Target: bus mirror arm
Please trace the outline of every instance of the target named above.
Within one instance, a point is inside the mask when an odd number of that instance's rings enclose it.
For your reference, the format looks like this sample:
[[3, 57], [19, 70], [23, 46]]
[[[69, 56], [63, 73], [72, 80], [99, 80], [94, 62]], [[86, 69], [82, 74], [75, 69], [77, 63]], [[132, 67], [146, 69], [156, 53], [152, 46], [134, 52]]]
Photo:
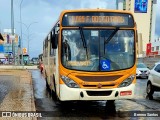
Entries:
[[58, 23], [57, 26], [55, 28], [55, 34], [59, 34], [60, 26]]

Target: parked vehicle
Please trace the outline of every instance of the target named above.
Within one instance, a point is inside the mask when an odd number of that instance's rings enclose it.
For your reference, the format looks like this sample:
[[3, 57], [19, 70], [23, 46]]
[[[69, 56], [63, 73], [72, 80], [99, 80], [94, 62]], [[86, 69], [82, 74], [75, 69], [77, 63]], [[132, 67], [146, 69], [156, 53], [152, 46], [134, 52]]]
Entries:
[[152, 96], [155, 90], [156, 91], [160, 91], [160, 62], [157, 63], [156, 62], [154, 66], [150, 71], [148, 79], [146, 91], [149, 98], [149, 99], [153, 99], [153, 96]]
[[[23, 63], [24, 65], [28, 65], [29, 63], [29, 55], [27, 54], [23, 54]], [[19, 55], [20, 59], [20, 65], [22, 60], [22, 55]], [[11, 61], [12, 63], [14, 62], [12, 61]]]
[[144, 63], [137, 63], [136, 67], [137, 65], [136, 73], [136, 77], [147, 78], [148, 78], [149, 71], [150, 71]]
[[39, 64], [39, 60], [38, 57], [33, 57], [31, 60], [34, 65], [38, 65]]

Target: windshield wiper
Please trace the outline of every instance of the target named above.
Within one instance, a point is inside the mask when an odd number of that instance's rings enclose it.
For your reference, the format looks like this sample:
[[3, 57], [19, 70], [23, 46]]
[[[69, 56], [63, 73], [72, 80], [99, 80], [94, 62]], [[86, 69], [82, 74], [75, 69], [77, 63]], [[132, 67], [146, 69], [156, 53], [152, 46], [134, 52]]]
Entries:
[[119, 29], [119, 27], [116, 27], [116, 28], [108, 38], [109, 39], [105, 40], [104, 44], [105, 42], [105, 44], [109, 43], [112, 38], [117, 32]]
[[88, 61], [88, 52], [86, 42], [83, 31], [82, 27], [79, 27], [80, 31], [81, 38], [83, 43], [83, 47], [84, 47], [86, 51], [87, 59]]
[[104, 55], [105, 53], [105, 45], [108, 44], [113, 37], [117, 32], [119, 29], [119, 27], [116, 27], [116, 28], [108, 38], [108, 40], [107, 38], [104, 42]]

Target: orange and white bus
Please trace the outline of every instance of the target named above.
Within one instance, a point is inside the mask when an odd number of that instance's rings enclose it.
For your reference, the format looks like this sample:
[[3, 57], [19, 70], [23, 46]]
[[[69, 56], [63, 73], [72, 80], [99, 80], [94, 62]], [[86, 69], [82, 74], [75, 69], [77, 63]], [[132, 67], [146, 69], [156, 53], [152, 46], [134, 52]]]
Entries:
[[136, 24], [133, 17], [131, 13], [126, 11], [110, 10], [94, 9], [96, 10], [66, 10], [61, 13], [59, 19], [53, 27], [45, 39], [43, 45], [43, 58], [44, 70], [46, 78], [46, 84], [48, 88], [53, 92], [60, 101], [83, 100], [108, 100], [113, 101], [117, 99], [132, 99], [134, 95], [134, 91], [136, 80], [136, 51], [137, 31]]

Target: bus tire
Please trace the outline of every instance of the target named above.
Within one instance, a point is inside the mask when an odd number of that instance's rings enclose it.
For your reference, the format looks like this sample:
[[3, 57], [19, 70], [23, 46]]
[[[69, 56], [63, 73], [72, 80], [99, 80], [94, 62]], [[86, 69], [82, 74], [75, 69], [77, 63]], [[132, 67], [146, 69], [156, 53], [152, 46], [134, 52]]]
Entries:
[[45, 79], [46, 81], [46, 89], [49, 90], [50, 89], [48, 84], [47, 79]]
[[107, 104], [114, 104], [115, 100], [107, 100]]
[[54, 91], [52, 89], [52, 99], [56, 101], [58, 101], [58, 98], [56, 88], [55, 80], [55, 76], [53, 74], [53, 79]]
[[49, 89], [49, 85], [48, 84], [47, 79], [45, 80], [46, 82], [46, 89], [48, 90]]
[[114, 113], [112, 114], [116, 113], [116, 111], [115, 102], [114, 104], [115, 100], [107, 100], [106, 105], [106, 109], [105, 110], [109, 113]]
[[47, 80], [47, 75], [45, 70], [45, 78], [46, 84], [46, 88], [49, 89], [49, 86]]
[[57, 102], [58, 101], [56, 93], [52, 90], [51, 91], [51, 96], [53, 101]]

